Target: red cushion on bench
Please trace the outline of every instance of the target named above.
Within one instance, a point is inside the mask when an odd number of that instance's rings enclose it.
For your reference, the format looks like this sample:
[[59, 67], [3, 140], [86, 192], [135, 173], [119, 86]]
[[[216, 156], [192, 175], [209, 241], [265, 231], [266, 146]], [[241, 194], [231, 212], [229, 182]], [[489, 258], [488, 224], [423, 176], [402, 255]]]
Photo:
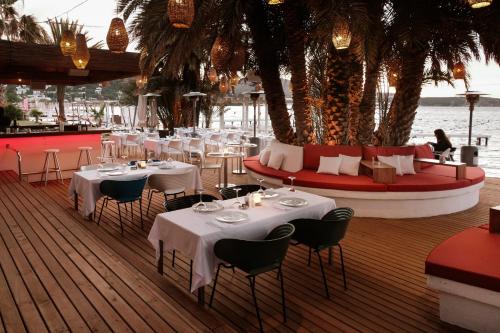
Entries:
[[434, 191], [441, 191], [462, 188], [470, 185], [470, 180], [457, 180], [451, 177], [446, 177], [430, 173], [418, 173], [413, 175], [396, 176], [396, 184], [388, 184], [388, 190], [396, 192], [411, 192]]
[[304, 147], [303, 168], [306, 169], [317, 170], [319, 166], [320, 158], [321, 156], [330, 157], [336, 157], [340, 154], [351, 156], [362, 156], [362, 150], [361, 146], [335, 145], [321, 145], [305, 144]]
[[244, 165], [247, 170], [250, 170], [255, 172], [264, 176], [282, 179], [287, 177], [292, 173], [281, 170], [276, 170], [272, 168], [265, 166], [261, 165], [257, 155], [257, 159], [249, 158], [248, 158], [244, 160]]
[[[428, 168], [421, 170], [421, 173], [425, 173], [443, 176], [447, 177], [456, 178], [456, 168], [442, 165], [431, 165]], [[482, 182], [485, 178], [485, 174], [484, 170], [478, 167], [467, 167], [466, 175], [466, 179], [470, 181], [471, 185], [476, 184]]]
[[402, 155], [406, 156], [407, 155], [415, 155], [415, 146], [363, 146], [363, 160], [371, 161], [373, 157], [376, 161], [378, 155], [383, 156]]
[[500, 247], [500, 234], [490, 234], [488, 231], [481, 228], [470, 228], [446, 240], [435, 248], [432, 251], [427, 258], [425, 265], [425, 273], [431, 275], [478, 287], [500, 292], [500, 263], [499, 259]]
[[[319, 174], [312, 170], [305, 170], [305, 169], [294, 174], [293, 174], [296, 178], [294, 181], [294, 185], [299, 186], [316, 188], [355, 191], [382, 192], [387, 190], [386, 184], [379, 184], [374, 182], [372, 178], [362, 175], [358, 176], [338, 175], [340, 176], [325, 174]], [[285, 178], [283, 183], [290, 184], [289, 180]]]
[[[415, 148], [415, 158], [419, 158], [434, 159], [435, 157], [430, 145], [429, 144], [425, 144], [423, 145], [416, 145]], [[425, 169], [430, 167], [433, 165], [429, 164], [422, 163], [421, 165], [421, 169]]]
[[485, 224], [478, 226], [478, 228], [485, 229], [485, 230], [489, 230], [489, 223]]

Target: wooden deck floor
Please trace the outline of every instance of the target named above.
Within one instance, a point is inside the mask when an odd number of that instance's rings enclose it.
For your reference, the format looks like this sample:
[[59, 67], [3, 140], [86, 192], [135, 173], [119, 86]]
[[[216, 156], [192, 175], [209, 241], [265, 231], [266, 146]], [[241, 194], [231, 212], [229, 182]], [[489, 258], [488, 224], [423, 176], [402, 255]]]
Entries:
[[[89, 331], [97, 332], [242, 331], [256, 331], [258, 326], [247, 281], [242, 273], [223, 272], [213, 308], [197, 306], [195, 297], [187, 292], [189, 261], [180, 255], [174, 270], [166, 259], [164, 277], [156, 273], [154, 251], [146, 238], [156, 213], [162, 211], [160, 196], [154, 201], [144, 232], [139, 228], [138, 218], [132, 223], [128, 214], [124, 236], [120, 235], [116, 208], [111, 204], [105, 212], [100, 226], [86, 220], [73, 210], [72, 201], [67, 196], [67, 185], [51, 183], [46, 188], [18, 182], [13, 172], [0, 172], [0, 332]], [[412, 332], [457, 331], [457, 329], [439, 321], [437, 293], [426, 288], [423, 270], [425, 257], [434, 246], [451, 235], [468, 227], [488, 222], [488, 207], [498, 204], [497, 194], [500, 187], [500, 180], [489, 179], [481, 194], [481, 201], [478, 206], [463, 213], [424, 219], [393, 220], [358, 218], [353, 220], [344, 243], [349, 290], [343, 291], [338, 264], [328, 268], [328, 278], [333, 296], [331, 300], [325, 300], [318, 264], [314, 259], [311, 267], [306, 266], [307, 250], [301, 247], [291, 247], [284, 265], [285, 283], [287, 293], [288, 323], [281, 323], [279, 284], [272, 273], [257, 279], [257, 291], [266, 331], [297, 331], [324, 332], [341, 331]], [[203, 176], [206, 187], [211, 189], [216, 178], [210, 173]], [[232, 181], [245, 182], [245, 176], [240, 176]]]

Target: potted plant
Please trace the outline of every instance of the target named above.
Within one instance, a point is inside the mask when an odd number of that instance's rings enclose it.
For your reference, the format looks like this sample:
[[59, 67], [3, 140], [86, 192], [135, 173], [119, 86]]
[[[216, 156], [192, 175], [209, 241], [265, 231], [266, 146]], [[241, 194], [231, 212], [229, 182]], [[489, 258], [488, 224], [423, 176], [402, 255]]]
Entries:
[[97, 126], [100, 127], [102, 126], [102, 122], [104, 117], [104, 112], [105, 106], [103, 103], [99, 108], [99, 110], [98, 111], [95, 107], [91, 107], [90, 110], [91, 113]]
[[30, 111], [30, 115], [35, 118], [35, 122], [38, 123], [39, 121], [39, 119], [43, 114], [44, 113], [39, 110], [35, 108]]

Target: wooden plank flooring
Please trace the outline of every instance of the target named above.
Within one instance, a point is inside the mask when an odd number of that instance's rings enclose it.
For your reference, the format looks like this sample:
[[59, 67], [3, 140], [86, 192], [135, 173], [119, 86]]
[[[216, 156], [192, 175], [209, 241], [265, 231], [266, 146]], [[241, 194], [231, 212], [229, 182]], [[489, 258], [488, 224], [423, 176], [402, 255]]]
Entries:
[[[155, 197], [149, 216], [145, 218], [145, 231], [141, 230], [138, 215], [132, 220], [130, 212], [125, 216], [125, 234], [121, 236], [116, 206], [112, 204], [105, 208], [100, 226], [83, 218], [73, 210], [72, 199], [67, 196], [68, 179], [65, 184], [51, 183], [46, 187], [18, 182], [13, 172], [0, 172], [0, 332], [83, 332], [258, 331], [258, 325], [247, 280], [240, 272], [223, 271], [212, 308], [197, 306], [195, 296], [188, 292], [189, 259], [179, 255], [174, 269], [170, 264], [170, 254], [165, 261], [165, 276], [156, 273], [154, 250], [147, 240], [147, 235], [156, 214], [162, 211], [162, 197]], [[288, 321], [282, 324], [279, 284], [273, 273], [257, 278], [257, 293], [266, 331], [334, 332], [338, 331], [415, 332], [461, 331], [439, 321], [437, 294], [425, 286], [424, 260], [431, 249], [446, 238], [468, 227], [487, 223], [489, 206], [498, 205], [497, 193], [500, 188], [500, 179], [488, 179], [478, 206], [465, 212], [433, 218], [397, 220], [354, 218], [344, 243], [348, 290], [344, 292], [337, 259], [333, 267], [328, 265], [328, 278], [332, 295], [332, 300], [325, 299], [318, 263], [314, 256], [311, 267], [307, 267], [307, 250], [302, 247], [291, 247], [284, 264], [285, 286], [287, 295]], [[217, 177], [209, 171], [203, 174], [206, 189], [212, 189]], [[234, 176], [232, 182], [246, 183], [246, 176]]]

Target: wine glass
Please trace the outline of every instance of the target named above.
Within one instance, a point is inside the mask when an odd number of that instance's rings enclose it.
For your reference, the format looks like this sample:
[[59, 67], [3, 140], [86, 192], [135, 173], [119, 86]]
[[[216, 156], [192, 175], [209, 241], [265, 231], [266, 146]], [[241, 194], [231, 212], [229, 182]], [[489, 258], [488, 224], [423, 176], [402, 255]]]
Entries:
[[264, 178], [258, 178], [257, 180], [259, 183], [259, 187], [260, 187], [258, 191], [256, 192], [258, 193], [262, 196], [264, 196], [264, 194], [265, 194], [263, 189], [262, 184], [264, 180]]
[[202, 207], [206, 208], [206, 204], [207, 203], [203, 202], [203, 198], [202, 195], [204, 191], [201, 189], [196, 190], [196, 191], [199, 195], [200, 201], [194, 205], [193, 206], [194, 209]]
[[291, 184], [291, 188], [290, 186], [289, 191], [294, 192], [295, 192], [294, 184], [294, 180], [297, 178], [293, 176], [289, 176], [288, 179], [290, 179]]
[[236, 203], [240, 206], [242, 205], [239, 199], [239, 191], [241, 191], [241, 188], [237, 187], [233, 188], [233, 189], [236, 193]]
[[127, 163], [128, 157], [128, 155], [124, 153], [122, 153], [121, 158], [125, 163]]

